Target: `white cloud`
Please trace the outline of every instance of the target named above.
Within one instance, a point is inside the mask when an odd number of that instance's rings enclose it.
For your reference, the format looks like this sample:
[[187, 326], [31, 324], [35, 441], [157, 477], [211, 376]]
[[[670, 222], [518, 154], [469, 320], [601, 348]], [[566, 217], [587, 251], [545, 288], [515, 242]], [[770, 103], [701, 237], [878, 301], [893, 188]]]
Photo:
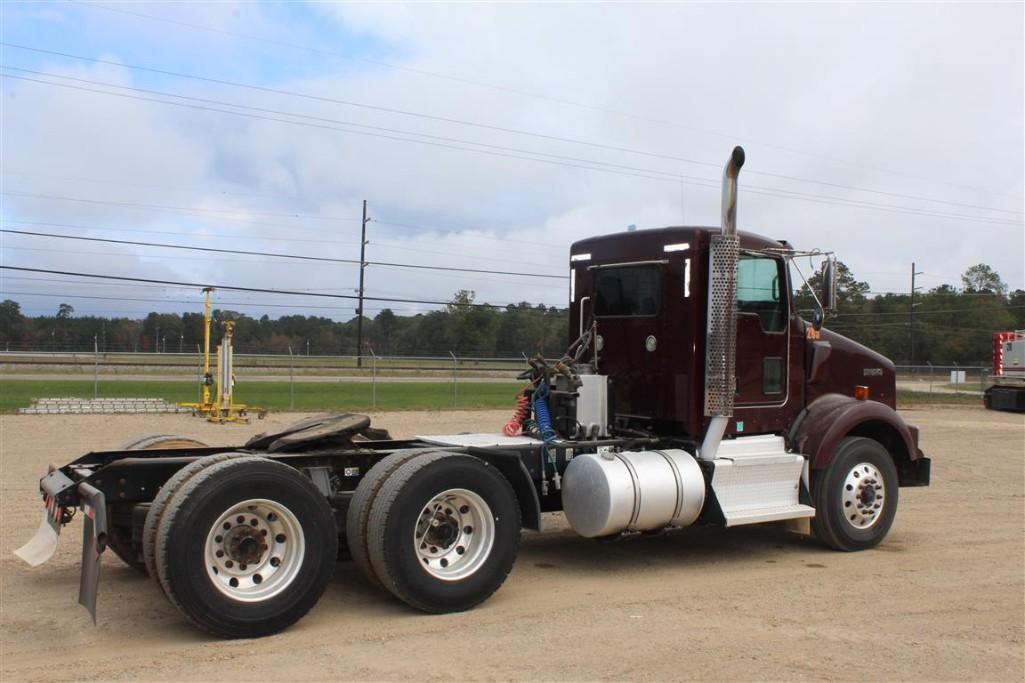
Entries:
[[[274, 78], [273, 87], [415, 112], [720, 163], [735, 140], [747, 146], [749, 162], [741, 181], [740, 226], [806, 247], [832, 248], [877, 290], [905, 290], [912, 259], [939, 285], [977, 261], [991, 263], [1013, 287], [1025, 287], [1021, 216], [760, 176], [764, 172], [1021, 212], [1023, 187], [1023, 8], [1015, 5], [354, 5], [315, 5], [324, 20], [402, 51], [386, 59], [400, 70], [358, 62], [302, 78]], [[427, 144], [230, 116], [17, 81], [4, 81], [4, 191], [205, 209], [198, 214], [5, 197], [7, 219], [116, 227], [124, 230], [178, 232], [240, 236], [197, 244], [357, 258], [361, 199], [370, 199], [369, 258], [465, 267], [562, 272], [570, 241], [636, 225], [654, 227], [681, 222], [681, 186], [671, 183], [463, 151]], [[356, 123], [708, 178], [716, 183], [719, 169], [392, 113], [209, 84], [163, 79], [158, 88], [196, 96]], [[142, 276], [352, 293], [357, 283], [354, 267], [184, 260], [192, 254], [168, 252], [177, 259], [138, 260], [148, 249], [76, 244], [71, 251], [115, 251], [136, 257], [105, 257], [4, 250], [3, 262]], [[481, 300], [563, 302], [566, 290], [559, 281], [371, 268], [367, 292], [402, 298], [445, 299], [458, 288], [476, 289]], [[173, 66], [188, 44], [215, 57], [209, 72], [256, 81], [246, 50], [296, 59], [296, 50], [120, 17], [108, 43], [117, 46], [117, 32], [145, 25], [155, 65]], [[345, 52], [347, 45], [323, 46], [309, 32], [278, 34], [258, 6], [222, 7], [199, 5], [187, 10], [183, 20]], [[983, 223], [755, 194], [752, 186], [944, 213], [1016, 221], [1016, 225]], [[718, 190], [687, 184], [682, 197], [687, 223], [716, 225]], [[148, 87], [145, 75], [111, 66], [64, 66], [49, 69], [82, 78]], [[56, 246], [5, 236], [5, 247]], [[482, 87], [422, 73], [443, 73], [500, 87]], [[338, 318], [351, 315], [351, 303], [339, 302]], [[153, 241], [185, 241], [164, 234]]]

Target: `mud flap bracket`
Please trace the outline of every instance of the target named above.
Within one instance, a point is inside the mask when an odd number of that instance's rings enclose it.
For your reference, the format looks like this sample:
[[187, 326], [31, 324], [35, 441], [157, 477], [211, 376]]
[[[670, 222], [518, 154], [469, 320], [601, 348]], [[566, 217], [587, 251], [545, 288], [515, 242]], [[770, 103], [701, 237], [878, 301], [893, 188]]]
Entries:
[[83, 533], [82, 556], [79, 597], [79, 603], [88, 610], [95, 625], [96, 622], [96, 606], [102, 554], [106, 547], [108, 529], [107, 525], [105, 496], [102, 491], [86, 483], [80, 483], [78, 488], [83, 514]]

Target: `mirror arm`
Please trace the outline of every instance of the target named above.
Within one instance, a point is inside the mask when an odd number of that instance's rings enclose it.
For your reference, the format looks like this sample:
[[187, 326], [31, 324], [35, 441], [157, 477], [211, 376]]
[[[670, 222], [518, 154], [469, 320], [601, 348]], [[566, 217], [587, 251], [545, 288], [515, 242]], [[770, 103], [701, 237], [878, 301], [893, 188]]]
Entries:
[[813, 326], [816, 330], [821, 329], [822, 321], [825, 317], [825, 311], [817, 295], [811, 286], [798, 265], [796, 258], [791, 257], [789, 260], [794, 266], [806, 287], [816, 303], [818, 316], [813, 316]]

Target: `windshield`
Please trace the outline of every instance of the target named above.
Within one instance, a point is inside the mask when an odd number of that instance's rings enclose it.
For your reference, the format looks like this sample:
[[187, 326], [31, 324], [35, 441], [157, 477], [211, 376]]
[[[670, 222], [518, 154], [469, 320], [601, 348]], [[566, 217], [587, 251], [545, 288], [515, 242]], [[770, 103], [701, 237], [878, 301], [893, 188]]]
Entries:
[[595, 317], [612, 317], [653, 316], [658, 314], [661, 296], [662, 270], [659, 265], [641, 265], [635, 266], [599, 268], [595, 270], [595, 292], [594, 313]]

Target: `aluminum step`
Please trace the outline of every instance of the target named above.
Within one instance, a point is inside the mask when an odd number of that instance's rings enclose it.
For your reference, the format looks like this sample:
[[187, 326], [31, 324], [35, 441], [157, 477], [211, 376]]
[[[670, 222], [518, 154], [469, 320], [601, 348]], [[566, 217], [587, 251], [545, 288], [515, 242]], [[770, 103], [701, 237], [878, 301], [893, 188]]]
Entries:
[[762, 435], [722, 441], [715, 459], [711, 486], [727, 527], [782, 520], [812, 517], [815, 509], [800, 502], [802, 479], [806, 479], [806, 460], [802, 455], [786, 452], [784, 438], [772, 435]]
[[772, 508], [735, 510], [727, 518], [726, 527], [802, 518], [810, 518], [815, 516], [815, 509], [811, 506], [800, 504]]

